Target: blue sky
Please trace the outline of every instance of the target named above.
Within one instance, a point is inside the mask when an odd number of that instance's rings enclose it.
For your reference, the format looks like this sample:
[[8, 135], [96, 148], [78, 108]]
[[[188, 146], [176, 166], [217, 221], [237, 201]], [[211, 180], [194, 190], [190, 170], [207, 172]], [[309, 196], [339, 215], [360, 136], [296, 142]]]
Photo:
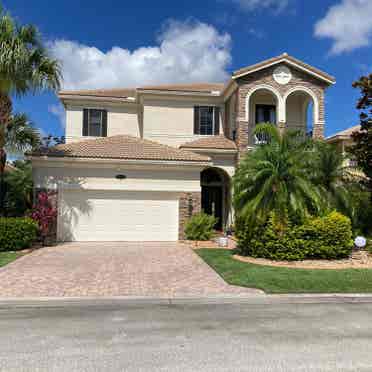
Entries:
[[[329, 89], [326, 99], [326, 135], [358, 123], [358, 117], [355, 108], [358, 92], [351, 87], [352, 82], [364, 74], [372, 72], [372, 51], [370, 45], [372, 39], [372, 0], [190, 0], [186, 2], [170, 0], [147, 1], [95, 0], [65, 0], [61, 1], [39, 0], [4, 0], [5, 8], [22, 23], [32, 23], [38, 27], [54, 55], [62, 61], [65, 80], [64, 87], [69, 89], [137, 86], [150, 83], [162, 83], [192, 81], [222, 81], [234, 70], [286, 52], [335, 76], [338, 83]], [[63, 134], [63, 111], [54, 94], [46, 93], [14, 100], [15, 111], [26, 112], [30, 118], [44, 133]]]

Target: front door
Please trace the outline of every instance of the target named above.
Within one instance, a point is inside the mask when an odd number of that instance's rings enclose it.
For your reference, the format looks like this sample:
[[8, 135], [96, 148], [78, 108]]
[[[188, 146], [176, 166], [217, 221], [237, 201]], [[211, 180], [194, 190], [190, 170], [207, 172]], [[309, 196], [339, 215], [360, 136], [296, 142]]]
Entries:
[[215, 230], [222, 230], [222, 187], [218, 186], [202, 186], [202, 195], [201, 206], [203, 211], [207, 214], [212, 215], [217, 218], [217, 222], [215, 226]]

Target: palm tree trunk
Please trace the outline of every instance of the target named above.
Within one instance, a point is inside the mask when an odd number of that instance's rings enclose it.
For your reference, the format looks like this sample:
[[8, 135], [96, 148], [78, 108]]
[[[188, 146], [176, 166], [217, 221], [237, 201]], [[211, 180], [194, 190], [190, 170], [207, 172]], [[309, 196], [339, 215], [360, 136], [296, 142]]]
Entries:
[[10, 97], [6, 94], [0, 92], [0, 216], [4, 215], [5, 184], [4, 180], [4, 176], [6, 161], [7, 158], [5, 149], [6, 139], [6, 127], [10, 119], [12, 108], [12, 103]]

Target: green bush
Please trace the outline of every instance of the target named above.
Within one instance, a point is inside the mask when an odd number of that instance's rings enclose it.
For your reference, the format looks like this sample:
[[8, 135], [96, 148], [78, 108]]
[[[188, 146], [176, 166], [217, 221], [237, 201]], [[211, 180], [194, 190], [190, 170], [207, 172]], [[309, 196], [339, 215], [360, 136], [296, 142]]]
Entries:
[[0, 218], [0, 251], [22, 250], [30, 247], [37, 237], [38, 227], [37, 223], [30, 218]]
[[295, 229], [292, 229], [290, 223], [285, 229], [277, 223], [273, 215], [271, 215], [267, 222], [260, 227], [250, 228], [241, 220], [237, 225], [238, 249], [241, 254], [258, 258], [265, 258], [273, 260], [288, 260], [292, 261], [297, 260], [301, 260], [305, 258], [305, 253], [302, 247], [302, 242], [296, 238]]
[[353, 245], [351, 223], [349, 218], [337, 212], [333, 212], [323, 217], [313, 218], [307, 221], [303, 225], [292, 227], [289, 222], [285, 229], [281, 226], [279, 226], [272, 215], [264, 225], [251, 229], [241, 220], [236, 223], [239, 252], [244, 255], [265, 258], [273, 260], [286, 260], [290, 261], [308, 259], [338, 259], [348, 257], [351, 253]]
[[312, 219], [297, 229], [296, 236], [304, 242], [304, 250], [305, 248], [307, 258], [322, 259], [338, 259], [348, 257], [351, 253], [353, 247], [351, 222], [349, 218], [338, 212], [334, 211], [325, 216]]
[[191, 240], [198, 240], [203, 241], [210, 240], [214, 233], [214, 227], [217, 221], [217, 219], [213, 216], [208, 215], [202, 212], [192, 216], [186, 223], [185, 229], [185, 233], [186, 239]]

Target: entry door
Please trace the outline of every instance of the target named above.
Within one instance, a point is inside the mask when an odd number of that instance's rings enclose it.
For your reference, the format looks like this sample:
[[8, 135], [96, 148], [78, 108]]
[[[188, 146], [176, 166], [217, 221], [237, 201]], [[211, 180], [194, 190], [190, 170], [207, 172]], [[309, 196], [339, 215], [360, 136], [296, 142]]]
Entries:
[[222, 187], [216, 186], [202, 186], [202, 208], [205, 213], [211, 215], [215, 216], [218, 220], [215, 226], [215, 229], [220, 230], [222, 229]]

